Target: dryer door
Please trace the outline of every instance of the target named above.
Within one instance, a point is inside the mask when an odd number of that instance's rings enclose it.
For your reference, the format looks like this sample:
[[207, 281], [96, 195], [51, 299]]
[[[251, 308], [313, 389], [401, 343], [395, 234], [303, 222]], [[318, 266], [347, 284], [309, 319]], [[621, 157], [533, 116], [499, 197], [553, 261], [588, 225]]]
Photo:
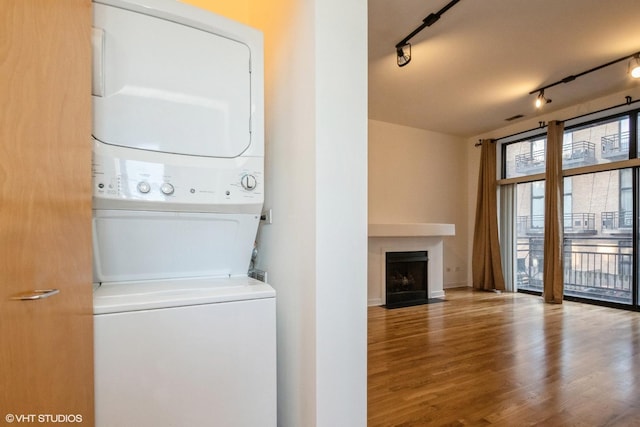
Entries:
[[94, 137], [98, 140], [112, 145], [170, 153], [227, 158], [238, 156], [248, 148], [251, 142], [251, 96], [250, 49], [246, 44], [177, 22], [179, 19], [163, 19], [115, 7], [94, 3], [94, 87], [93, 91]]

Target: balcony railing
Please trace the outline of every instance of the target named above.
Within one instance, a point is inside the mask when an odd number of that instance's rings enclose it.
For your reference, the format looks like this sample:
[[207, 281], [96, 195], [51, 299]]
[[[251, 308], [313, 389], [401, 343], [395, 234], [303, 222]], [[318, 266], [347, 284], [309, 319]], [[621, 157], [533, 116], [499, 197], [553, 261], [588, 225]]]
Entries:
[[532, 174], [537, 173], [544, 172], [545, 166], [546, 153], [544, 149], [532, 151], [530, 153], [522, 154], [517, 154], [515, 157], [515, 162], [516, 172], [526, 174]]
[[[631, 289], [632, 256], [631, 239], [622, 239], [615, 244], [565, 244], [564, 251], [564, 267], [563, 271], [564, 291], [566, 295], [611, 302], [630, 303], [632, 298]], [[527, 290], [542, 291], [543, 263], [543, 254], [537, 245], [528, 245], [528, 239], [518, 239], [518, 255], [517, 278], [518, 288]]]
[[[595, 143], [587, 141], [577, 141], [566, 144], [563, 144], [562, 157], [563, 167], [566, 168], [591, 165], [596, 163], [596, 148]], [[539, 149], [528, 153], [516, 154], [515, 161], [516, 172], [526, 174], [543, 173], [545, 169], [546, 153], [545, 149]]]
[[629, 158], [629, 132], [623, 132], [618, 134], [605, 136], [601, 137], [602, 157], [611, 160], [621, 160]]
[[563, 168], [583, 166], [591, 165], [596, 163], [596, 154], [595, 143], [587, 141], [576, 141], [569, 144], [563, 144], [562, 157]]
[[544, 215], [535, 215], [531, 216], [517, 216], [516, 223], [517, 235], [521, 236], [524, 235], [539, 234], [543, 233], [544, 229]]
[[[593, 234], [597, 234], [596, 223], [596, 218], [595, 213], [573, 213], [564, 215], [564, 232], [567, 233]], [[531, 216], [518, 216], [516, 222], [517, 234], [521, 236], [526, 235], [538, 235], [544, 232], [544, 215], [533, 215]]]
[[529, 227], [529, 217], [527, 216], [517, 216], [516, 221], [516, 235], [519, 236], [523, 236], [530, 233], [528, 231]]
[[633, 216], [632, 211], [625, 211], [619, 212], [617, 211], [601, 212], [602, 228], [602, 233], [630, 233], [632, 230], [632, 226]]
[[564, 214], [564, 232], [568, 233], [597, 234], [596, 228], [595, 213], [575, 213], [571, 214]]

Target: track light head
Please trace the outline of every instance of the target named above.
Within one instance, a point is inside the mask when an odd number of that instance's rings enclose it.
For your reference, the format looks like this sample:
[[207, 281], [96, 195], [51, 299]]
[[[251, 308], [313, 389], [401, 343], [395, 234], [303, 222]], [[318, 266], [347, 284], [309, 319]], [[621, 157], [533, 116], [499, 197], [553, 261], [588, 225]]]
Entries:
[[411, 43], [407, 43], [401, 46], [396, 46], [397, 64], [400, 68], [406, 65], [411, 61]]
[[634, 78], [640, 78], [640, 54], [636, 54], [631, 59], [629, 63], [629, 74]]
[[540, 90], [535, 102], [535, 107], [538, 109], [542, 108], [545, 104], [552, 102], [552, 100], [550, 99], [545, 98], [544, 94], [544, 90]]
[[409, 40], [425, 28], [430, 26], [440, 19], [442, 15], [461, 0], [450, 0], [449, 3], [437, 12], [429, 14], [428, 16], [424, 18], [422, 24], [415, 29], [407, 36], [395, 45], [397, 57], [397, 64], [400, 68], [406, 65], [411, 61], [411, 47]]

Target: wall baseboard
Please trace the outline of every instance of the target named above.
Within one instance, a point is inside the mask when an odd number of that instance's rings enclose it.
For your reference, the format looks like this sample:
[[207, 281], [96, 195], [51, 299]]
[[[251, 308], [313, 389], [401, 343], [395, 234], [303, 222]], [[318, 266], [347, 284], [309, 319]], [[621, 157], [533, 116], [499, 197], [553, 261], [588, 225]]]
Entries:
[[464, 282], [454, 282], [446, 283], [443, 285], [444, 289], [453, 288], [466, 287], [470, 287], [466, 281], [462, 281]]

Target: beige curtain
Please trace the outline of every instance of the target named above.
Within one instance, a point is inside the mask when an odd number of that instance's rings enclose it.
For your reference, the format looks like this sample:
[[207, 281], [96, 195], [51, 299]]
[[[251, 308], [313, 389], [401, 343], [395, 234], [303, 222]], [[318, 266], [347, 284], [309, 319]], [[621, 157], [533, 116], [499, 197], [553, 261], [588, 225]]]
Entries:
[[545, 302], [561, 304], [563, 299], [563, 188], [562, 165], [562, 152], [564, 123], [552, 120], [548, 126], [546, 157], [545, 188], [545, 215], [543, 281], [543, 297]]
[[487, 290], [504, 290], [505, 288], [502, 270], [500, 249], [498, 237], [496, 167], [496, 145], [494, 140], [481, 140], [481, 160], [479, 177], [472, 260], [472, 272], [473, 288]]

